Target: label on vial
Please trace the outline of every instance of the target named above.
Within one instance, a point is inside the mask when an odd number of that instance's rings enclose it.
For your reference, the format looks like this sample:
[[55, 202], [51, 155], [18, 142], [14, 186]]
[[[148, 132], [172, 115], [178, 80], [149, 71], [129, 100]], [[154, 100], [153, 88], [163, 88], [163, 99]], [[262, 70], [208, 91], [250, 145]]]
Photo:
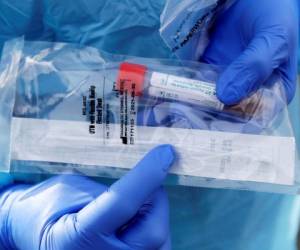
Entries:
[[[222, 110], [224, 106], [218, 99], [216, 95], [216, 88], [214, 84], [194, 79], [191, 79], [157, 72], [153, 72], [151, 78], [150, 82], [150, 86], [158, 88], [151, 91], [156, 93], [156, 97], [159, 93], [160, 97], [174, 99], [190, 103], [191, 99], [196, 102], [195, 104], [202, 106], [206, 106], [214, 108], [218, 110]], [[156, 91], [160, 91], [160, 93]]]
[[213, 108], [217, 110], [222, 110], [224, 106], [222, 103], [204, 97], [200, 95], [193, 95], [166, 89], [158, 87], [156, 87], [151, 86], [148, 90], [149, 95], [153, 97], [164, 98], [174, 100], [181, 102], [185, 102], [190, 104], [203, 106]]

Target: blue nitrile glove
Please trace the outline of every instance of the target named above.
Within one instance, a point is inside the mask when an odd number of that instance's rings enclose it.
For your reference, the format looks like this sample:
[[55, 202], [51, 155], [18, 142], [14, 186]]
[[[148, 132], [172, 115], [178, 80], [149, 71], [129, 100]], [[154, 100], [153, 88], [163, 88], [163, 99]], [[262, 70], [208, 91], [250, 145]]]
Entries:
[[287, 103], [294, 97], [297, 75], [297, 57], [298, 35], [298, 23], [297, 0], [237, 0], [234, 5], [219, 15], [211, 31], [210, 38], [210, 42], [203, 56], [202, 61], [212, 64], [223, 65], [229, 65], [218, 81], [217, 86], [217, 94], [220, 100], [229, 106], [237, 103], [259, 88], [270, 76], [275, 70], [283, 78], [286, 91]]
[[15, 185], [3, 192], [0, 199], [0, 249], [41, 250], [96, 250], [123, 250], [130, 249], [139, 250], [170, 249], [169, 232], [169, 215], [167, 198], [165, 192], [160, 186], [173, 162], [175, 157], [172, 147], [168, 145], [162, 145], [153, 150], [129, 173], [110, 187], [102, 185], [80, 176], [63, 176], [52, 178], [36, 186], [20, 185]]

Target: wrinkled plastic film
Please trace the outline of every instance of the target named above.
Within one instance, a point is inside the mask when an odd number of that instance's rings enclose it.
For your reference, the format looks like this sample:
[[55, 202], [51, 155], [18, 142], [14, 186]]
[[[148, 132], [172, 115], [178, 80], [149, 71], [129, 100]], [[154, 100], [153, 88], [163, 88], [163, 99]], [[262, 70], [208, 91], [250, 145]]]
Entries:
[[260, 89], [242, 102], [232, 107], [223, 105], [216, 96], [215, 84], [221, 71], [212, 66], [195, 63], [188, 67], [174, 61], [117, 56], [110, 55], [90, 48], [67, 44], [37, 43], [26, 42], [17, 78], [16, 98], [12, 122], [12, 160], [11, 171], [24, 172], [69, 173], [79, 172], [90, 175], [118, 178], [131, 168], [154, 146], [170, 142], [178, 153], [178, 158], [169, 178], [170, 184], [243, 189], [277, 192], [295, 192], [298, 181], [295, 172], [295, 143], [287, 113], [285, 96], [280, 78], [275, 76]]
[[10, 137], [12, 116], [14, 105], [17, 78], [20, 60], [22, 55], [23, 43], [23, 39], [16, 39], [11, 42], [6, 44], [3, 49], [3, 55], [1, 59], [0, 66], [0, 129], [1, 133], [0, 140], [0, 146], [1, 150], [0, 155], [0, 167], [1, 171], [9, 171], [10, 167]]

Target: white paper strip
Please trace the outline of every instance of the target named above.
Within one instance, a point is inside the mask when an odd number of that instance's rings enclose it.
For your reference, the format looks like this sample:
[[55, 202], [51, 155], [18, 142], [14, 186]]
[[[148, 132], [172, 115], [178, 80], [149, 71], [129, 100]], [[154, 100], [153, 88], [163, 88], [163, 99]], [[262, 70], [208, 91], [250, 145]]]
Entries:
[[174, 145], [178, 154], [178, 161], [170, 172], [181, 175], [243, 181], [252, 181], [288, 185], [292, 185], [294, 181], [295, 147], [294, 137], [279, 137], [231, 133], [172, 128], [137, 127], [137, 137], [134, 145], [122, 145], [120, 138], [120, 126], [116, 124], [111, 124], [109, 139], [104, 139], [103, 126], [98, 126], [95, 135], [89, 134], [88, 123], [84, 122], [14, 118], [12, 133], [12, 159], [15, 160], [66, 163], [96, 166], [110, 166], [122, 168], [130, 168], [138, 162], [148, 150], [159, 144], [169, 143]]

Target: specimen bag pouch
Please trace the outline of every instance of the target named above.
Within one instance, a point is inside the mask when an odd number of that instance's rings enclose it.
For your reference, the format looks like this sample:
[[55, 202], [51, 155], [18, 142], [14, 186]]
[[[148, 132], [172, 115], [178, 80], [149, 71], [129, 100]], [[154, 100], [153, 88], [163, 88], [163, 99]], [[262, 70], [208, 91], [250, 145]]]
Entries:
[[298, 192], [298, 171], [296, 167], [295, 142], [287, 111], [287, 102], [282, 80], [275, 74], [257, 91], [251, 94], [240, 103], [232, 106], [226, 106], [216, 97], [216, 83], [223, 68], [194, 62], [181, 62], [174, 60], [140, 58], [106, 53], [93, 48], [74, 44], [41, 42], [24, 42], [21, 38], [6, 42], [0, 66], [0, 118], [1, 137], [0, 167], [3, 172], [51, 173], [56, 174], [79, 173], [91, 176], [119, 178], [130, 169], [152, 148], [161, 144], [173, 144], [178, 156], [167, 180], [167, 184], [208, 187], [242, 189], [272, 192], [293, 193]]

